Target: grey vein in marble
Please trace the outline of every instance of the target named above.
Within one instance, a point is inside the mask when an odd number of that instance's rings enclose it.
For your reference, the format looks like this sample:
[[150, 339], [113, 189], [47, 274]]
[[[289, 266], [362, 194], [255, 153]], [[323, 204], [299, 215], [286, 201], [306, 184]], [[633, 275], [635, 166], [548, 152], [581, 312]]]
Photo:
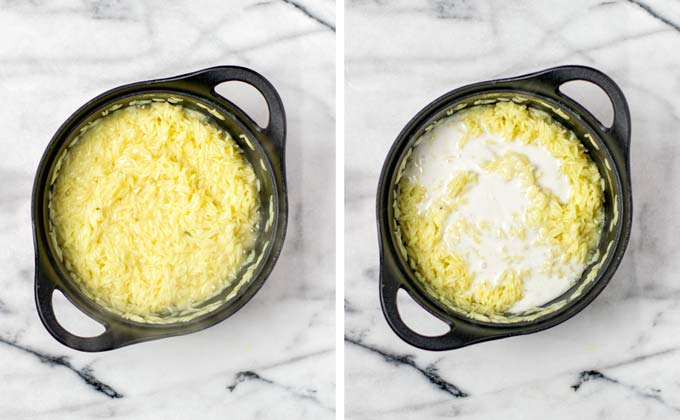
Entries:
[[321, 404], [316, 396], [317, 390], [311, 388], [305, 389], [301, 391], [289, 386], [278, 383], [270, 379], [268, 379], [253, 371], [247, 370], [249, 371], [241, 371], [236, 373], [232, 384], [227, 386], [227, 388], [230, 392], [234, 392], [238, 386], [240, 384], [247, 381], [258, 381], [273, 386], [277, 387], [291, 394], [295, 397], [311, 400], [318, 404]]
[[93, 369], [89, 366], [78, 368], [74, 367], [67, 356], [55, 356], [47, 354], [19, 344], [15, 341], [0, 337], [0, 343], [4, 344], [18, 350], [36, 357], [40, 362], [52, 367], [63, 367], [73, 372], [89, 386], [96, 391], [105, 395], [110, 398], [114, 399], [123, 398], [123, 395], [107, 384], [99, 380], [95, 377]]
[[607, 369], [620, 367], [638, 363], [663, 356], [670, 355], [680, 352], [680, 348], [673, 347], [675, 348], [664, 349], [650, 353], [647, 353], [630, 358], [618, 361], [608, 364], [604, 364], [603, 367]]
[[637, 0], [625, 0], [638, 6], [645, 11], [650, 15], [656, 19], [662, 22], [675, 30], [680, 32], [680, 25], [679, 25], [656, 11], [650, 6], [641, 1]]
[[617, 385], [624, 387], [632, 391], [637, 395], [643, 398], [648, 398], [656, 401], [674, 411], [680, 413], [680, 407], [673, 406], [667, 403], [661, 395], [662, 389], [656, 388], [642, 389], [635, 385], [624, 383], [618, 380], [605, 375], [597, 370], [592, 370], [588, 371], [584, 371], [579, 374], [578, 382], [570, 386], [575, 391], [577, 391], [587, 382], [595, 380]]
[[600, 379], [608, 382], [615, 383], [619, 382], [609, 377], [604, 375], [600, 372], [595, 370], [589, 371], [584, 371], [580, 373], [579, 377], [578, 382], [570, 386], [574, 391], [578, 391], [581, 386], [586, 382], [596, 379]]
[[381, 356], [387, 362], [399, 366], [408, 366], [420, 373], [431, 383], [437, 388], [455, 398], [464, 398], [469, 396], [466, 392], [462, 391], [459, 387], [445, 380], [439, 375], [438, 368], [433, 364], [424, 368], [416, 364], [412, 355], [402, 355], [393, 353], [368, 344], [359, 339], [345, 336], [345, 342], [349, 343], [356, 346]]
[[337, 30], [334, 24], [325, 20], [325, 19], [310, 11], [307, 7], [300, 3], [294, 0], [279, 0], [294, 7], [302, 13], [312, 19], [334, 32]]

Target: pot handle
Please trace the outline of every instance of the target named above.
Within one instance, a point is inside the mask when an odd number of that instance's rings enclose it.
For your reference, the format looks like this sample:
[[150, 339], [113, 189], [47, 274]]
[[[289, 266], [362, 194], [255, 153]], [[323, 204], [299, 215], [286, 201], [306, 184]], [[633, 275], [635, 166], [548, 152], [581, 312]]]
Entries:
[[68, 331], [60, 324], [56, 318], [53, 307], [53, 294], [55, 290], [60, 289], [55, 283], [48, 278], [40, 267], [36, 266], [35, 296], [37, 309], [40, 319], [50, 334], [61, 343], [71, 348], [82, 351], [89, 352], [96, 352], [105, 351], [131, 344], [137, 341], [135, 337], [128, 334], [117, 331], [112, 324], [104, 323], [105, 331], [98, 336], [90, 337], [83, 337], [73, 334]]
[[444, 319], [428, 309], [424, 308], [442, 321], [449, 325], [450, 330], [444, 334], [439, 336], [428, 336], [422, 335], [414, 331], [404, 323], [400, 315], [397, 302], [398, 291], [403, 288], [410, 294], [410, 293], [396, 277], [383, 266], [381, 270], [380, 283], [380, 297], [383, 312], [388, 323], [392, 329], [401, 339], [410, 344], [421, 349], [435, 351], [450, 350], [459, 348], [492, 338], [493, 337], [482, 337], [476, 334], [471, 333], [463, 324]]
[[263, 76], [251, 69], [238, 66], [218, 66], [198, 71], [182, 77], [187, 81], [195, 83], [205, 89], [208, 89], [207, 93], [212, 96], [219, 99], [225, 99], [215, 91], [215, 87], [223, 82], [234, 81], [238, 81], [246, 83], [257, 89], [265, 99], [269, 113], [269, 120], [266, 127], [261, 127], [251, 119], [244, 112], [243, 114], [250, 119], [251, 123], [262, 130], [268, 138], [272, 139], [278, 151], [282, 157], [285, 150], [286, 128], [286, 119], [284, 106], [278, 93], [272, 84]]
[[566, 82], [581, 80], [590, 82], [601, 88], [607, 95], [612, 103], [614, 114], [614, 118], [611, 128], [604, 127], [600, 121], [598, 128], [603, 135], [613, 137], [622, 148], [626, 157], [628, 157], [631, 131], [631, 119], [628, 104], [622, 91], [614, 80], [599, 70], [587, 66], [567, 65], [549, 69], [530, 75], [532, 79], [536, 79], [549, 86], [551, 95], [557, 95], [560, 100], [565, 100], [579, 108], [584, 109], [581, 105], [560, 91], [559, 87]]

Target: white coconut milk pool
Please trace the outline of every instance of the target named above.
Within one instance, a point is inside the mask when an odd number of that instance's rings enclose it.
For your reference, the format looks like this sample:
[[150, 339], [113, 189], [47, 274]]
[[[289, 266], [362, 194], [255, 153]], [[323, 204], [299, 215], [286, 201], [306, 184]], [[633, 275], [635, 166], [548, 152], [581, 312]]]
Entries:
[[[563, 203], [570, 198], [570, 184], [561, 169], [561, 162], [536, 142], [529, 144], [518, 141], [507, 141], [497, 134], [486, 133], [463, 141], [466, 128], [461, 118], [455, 116], [439, 123], [423, 136], [413, 151], [403, 175], [427, 190], [426, 198], [417, 209], [423, 213], [446, 194], [446, 187], [455, 176], [464, 171], [474, 171], [478, 179], [465, 194], [465, 202], [448, 216], [443, 227], [443, 246], [467, 260], [470, 271], [474, 276], [473, 287], [479, 282], [488, 281], [493, 287], [499, 283], [502, 273], [507, 270], [524, 271], [523, 297], [510, 308], [509, 312], [516, 313], [547, 303], [565, 292], [579, 279], [587, 264], [564, 261], [559, 248], [542, 239], [539, 231], [528, 226], [525, 221], [525, 211], [528, 204], [527, 188], [514, 178], [507, 180], [498, 173], [485, 170], [481, 165], [511, 152], [525, 156], [535, 169], [537, 182], [541, 187], [550, 191]], [[477, 235], [453, 235], [450, 227], [462, 221], [476, 227]], [[522, 227], [526, 234], [521, 237], [512, 233]]]

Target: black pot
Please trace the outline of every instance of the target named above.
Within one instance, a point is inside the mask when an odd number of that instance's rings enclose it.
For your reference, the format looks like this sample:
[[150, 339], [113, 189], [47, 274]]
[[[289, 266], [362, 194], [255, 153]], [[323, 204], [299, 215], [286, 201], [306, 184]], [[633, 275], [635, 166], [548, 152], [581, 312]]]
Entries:
[[[32, 222], [36, 257], [35, 294], [38, 313], [46, 329], [59, 341], [69, 347], [84, 351], [104, 351], [140, 342], [195, 332], [214, 325], [232, 315], [253, 297], [267, 279], [281, 251], [287, 225], [287, 196], [284, 158], [285, 154], [286, 120], [282, 102], [274, 87], [262, 76], [250, 69], [232, 66], [219, 66], [171, 78], [135, 83], [116, 88], [94, 98], [72, 114], [58, 130], [48, 145], [37, 170], [32, 197]], [[56, 255], [53, 243], [49, 238], [51, 226], [48, 213], [48, 197], [56, 167], [68, 146], [80, 133], [81, 128], [119, 107], [127, 106], [134, 101], [155, 101], [173, 102], [208, 115], [220, 126], [229, 132], [244, 152], [261, 183], [260, 198], [265, 220], [272, 216], [272, 220], [263, 228], [255, 246], [257, 257], [252, 275], [243, 275], [219, 295], [203, 303], [198, 313], [180, 318], [162, 319], [157, 322], [136, 321], [127, 319], [106, 309], [87, 296], [71, 278]], [[224, 81], [239, 81], [247, 83], [258, 89], [266, 100], [270, 114], [268, 126], [262, 129], [245, 113], [230, 101], [216, 93], [214, 88]], [[81, 337], [68, 332], [58, 322], [53, 311], [52, 298], [54, 290], [59, 290], [81, 311], [105, 326], [105, 331], [96, 337]]]
[[[541, 331], [566, 321], [587, 306], [602, 291], [614, 274], [624, 254], [631, 230], [632, 216], [632, 198], [629, 163], [630, 115], [623, 93], [613, 80], [598, 70], [581, 66], [562, 66], [518, 77], [472, 84], [449, 92], [429, 104], [408, 123], [398, 136], [389, 152], [383, 167], [377, 192], [377, 216], [380, 246], [380, 295], [383, 312], [390, 326], [399, 337], [411, 345], [428, 350], [450, 350], [485, 341]], [[581, 140], [605, 181], [604, 228], [599, 248], [600, 258], [586, 269], [581, 279], [565, 293], [547, 304], [516, 316], [502, 315], [491, 317], [472, 314], [445, 306], [426, 293], [406, 261], [406, 257], [397, 245], [397, 225], [394, 217], [395, 183], [402, 164], [415, 142], [429, 125], [459, 110], [463, 103], [469, 106], [511, 100], [545, 111], [576, 134]], [[583, 80], [596, 84], [608, 94], [614, 108], [614, 121], [611, 128], [606, 128], [581, 105], [559, 91], [560, 85], [573, 80]], [[448, 324], [451, 330], [440, 336], [424, 336], [410, 329], [401, 319], [397, 304], [397, 294], [400, 289], [406, 290], [413, 299], [431, 314]]]

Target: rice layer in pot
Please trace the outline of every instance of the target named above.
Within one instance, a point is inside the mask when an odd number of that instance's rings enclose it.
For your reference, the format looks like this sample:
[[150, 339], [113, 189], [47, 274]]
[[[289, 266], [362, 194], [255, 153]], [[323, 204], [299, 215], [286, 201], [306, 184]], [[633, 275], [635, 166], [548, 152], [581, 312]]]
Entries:
[[50, 215], [57, 251], [65, 266], [86, 293], [108, 309], [134, 319], [170, 315], [187, 311], [220, 292], [234, 281], [240, 269], [251, 256], [258, 230], [260, 204], [258, 192], [260, 186], [252, 167], [229, 134], [212, 123], [203, 114], [164, 101], [142, 106], [131, 106], [116, 111], [98, 120], [71, 145], [63, 158], [50, 194]]
[[594, 259], [603, 224], [603, 179], [576, 135], [541, 111], [511, 102], [500, 102], [493, 105], [476, 106], [439, 121], [417, 140], [399, 181], [395, 215], [409, 263], [429, 293], [446, 305], [481, 314], [519, 313], [546, 303], [568, 290], [581, 276], [588, 263]]

